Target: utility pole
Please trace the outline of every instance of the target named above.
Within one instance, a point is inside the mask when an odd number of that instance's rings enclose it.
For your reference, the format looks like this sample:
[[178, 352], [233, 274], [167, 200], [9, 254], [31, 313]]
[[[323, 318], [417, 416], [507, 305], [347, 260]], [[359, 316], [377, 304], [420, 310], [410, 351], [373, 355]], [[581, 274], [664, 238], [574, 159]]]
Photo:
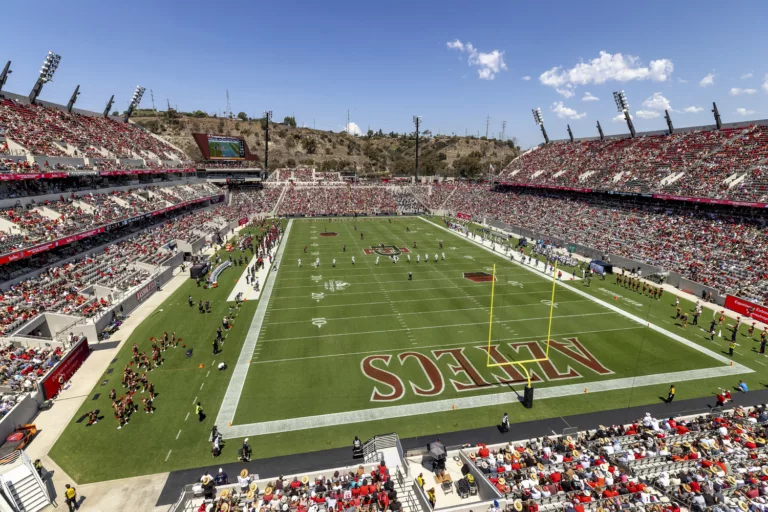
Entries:
[[415, 125], [416, 131], [416, 135], [415, 158], [415, 169], [416, 179], [418, 182], [418, 171], [419, 163], [418, 165], [419, 153], [419, 127], [421, 119], [421, 116], [413, 116], [413, 120]]
[[265, 111], [264, 116], [266, 121], [265, 136], [265, 171], [269, 172], [268, 163], [268, 158], [269, 136], [269, 124], [272, 117], [272, 111]]
[[349, 136], [350, 125], [349, 110], [347, 110], [347, 114], [346, 131]]
[[488, 131], [489, 127], [490, 117], [488, 114], [486, 117], [486, 130], [485, 134], [486, 140], [488, 137]]
[[231, 119], [232, 117], [232, 113], [230, 101], [230, 97], [228, 89], [226, 91], [226, 115]]
[[150, 92], [152, 104], [152, 108], [155, 114], [157, 114], [157, 111], [155, 105], [153, 90], [151, 89], [150, 88]]
[[506, 121], [502, 121], [502, 127], [501, 136], [501, 140], [505, 140], [505, 130], [507, 122]]

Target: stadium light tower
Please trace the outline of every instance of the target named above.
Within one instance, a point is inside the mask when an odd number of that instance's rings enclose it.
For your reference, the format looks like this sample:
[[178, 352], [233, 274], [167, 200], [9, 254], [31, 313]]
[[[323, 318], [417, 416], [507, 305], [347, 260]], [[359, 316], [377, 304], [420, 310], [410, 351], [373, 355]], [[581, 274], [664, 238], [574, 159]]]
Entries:
[[604, 134], [601, 126], [598, 120], [597, 122], [597, 127], [599, 134], [600, 140], [603, 141], [604, 139]]
[[269, 125], [272, 118], [273, 112], [271, 111], [264, 111], [264, 117], [266, 121], [265, 134], [265, 171], [269, 173], [268, 161], [269, 149]]
[[0, 74], [0, 91], [1, 91], [7, 80], [9, 75], [12, 73], [12, 70], [10, 69], [11, 61], [9, 60]]
[[542, 132], [546, 144], [550, 143], [549, 142], [548, 136], [545, 129], [543, 122], [543, 118], [542, 113], [540, 108], [535, 108], [537, 109], [532, 109], [533, 116], [536, 123], [540, 128]]
[[77, 100], [77, 98], [80, 94], [79, 89], [79, 85], [77, 85], [67, 105], [67, 110], [70, 114], [74, 105]]
[[668, 132], [670, 135], [674, 133], [674, 129], [673, 125], [669, 111], [665, 109], [665, 119], [667, 123], [668, 128]]
[[567, 129], [571, 143], [575, 142], [574, 141], [574, 138], [572, 132], [572, 131], [569, 124], [567, 124]]
[[59, 65], [62, 56], [49, 51], [40, 70], [40, 74], [30, 94], [29, 98], [30, 104], [35, 104], [36, 99], [37, 99], [42, 91], [44, 84], [51, 81]]
[[635, 138], [636, 134], [629, 112], [629, 106], [624, 90], [613, 92], [613, 96], [619, 113], [623, 113], [629, 129], [632, 138]]
[[717, 106], [715, 102], [713, 102], [713, 107], [712, 112], [714, 116], [717, 129], [720, 130], [722, 127], [721, 117], [718, 110]]
[[103, 115], [104, 118], [108, 118], [110, 114], [111, 109], [114, 103], [114, 95], [112, 95], [106, 106], [104, 110]]
[[416, 133], [415, 161], [415, 175], [417, 182], [418, 180], [419, 158], [419, 127], [422, 117], [414, 115], [413, 117], [413, 121], [415, 125]]
[[132, 97], [131, 101], [124, 117], [124, 122], [127, 123], [130, 117], [136, 108], [140, 105], [145, 89], [143, 86], [137, 85]]

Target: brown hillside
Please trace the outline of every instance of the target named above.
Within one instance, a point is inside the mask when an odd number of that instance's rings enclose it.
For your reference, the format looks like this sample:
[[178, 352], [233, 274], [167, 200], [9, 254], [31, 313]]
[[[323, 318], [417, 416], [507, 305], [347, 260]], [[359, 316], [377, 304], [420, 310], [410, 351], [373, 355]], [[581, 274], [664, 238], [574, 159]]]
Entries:
[[[356, 137], [348, 134], [294, 127], [274, 122], [270, 127], [269, 168], [304, 166], [313, 167], [319, 170], [353, 170], [366, 175], [391, 175], [414, 174], [415, 139], [412, 135], [380, 134], [369, 137], [365, 135]], [[422, 137], [420, 139], [420, 173], [472, 177], [484, 175], [492, 164], [497, 171], [505, 167], [520, 151], [513, 141], [484, 140], [473, 137], [440, 136]], [[174, 144], [196, 160], [201, 160], [202, 156], [192, 137], [191, 133], [204, 133], [244, 137], [252, 153], [259, 156], [259, 162], [263, 162], [264, 148], [264, 134], [261, 120], [244, 121], [231, 119], [190, 117], [182, 114], [171, 120], [161, 112], [160, 116], [143, 115], [132, 120]]]

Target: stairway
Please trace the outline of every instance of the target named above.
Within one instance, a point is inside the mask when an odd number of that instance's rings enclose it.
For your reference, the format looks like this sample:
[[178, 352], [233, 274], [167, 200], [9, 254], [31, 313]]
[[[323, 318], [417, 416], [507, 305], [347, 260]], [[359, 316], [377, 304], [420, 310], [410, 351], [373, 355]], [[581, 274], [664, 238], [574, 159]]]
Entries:
[[8, 497], [11, 498], [20, 512], [36, 512], [46, 507], [49, 503], [48, 497], [41, 481], [34, 472], [23, 466], [19, 466], [3, 476], [3, 484], [6, 489]]

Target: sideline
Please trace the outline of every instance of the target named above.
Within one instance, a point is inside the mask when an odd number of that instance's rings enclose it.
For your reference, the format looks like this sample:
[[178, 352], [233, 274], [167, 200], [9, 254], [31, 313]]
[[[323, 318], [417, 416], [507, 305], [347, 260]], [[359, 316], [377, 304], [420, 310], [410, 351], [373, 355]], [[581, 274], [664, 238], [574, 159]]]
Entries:
[[[278, 247], [275, 258], [271, 267], [277, 266], [278, 272], [269, 271], [274, 274], [273, 279], [267, 279], [263, 287], [262, 295], [245, 339], [237, 362], [233, 369], [231, 378], [217, 416], [216, 423], [221, 429], [232, 424], [240, 399], [250, 365], [258, 340], [273, 290], [281, 264], [284, 251], [287, 244], [293, 221], [290, 219]], [[224, 434], [224, 439], [229, 438], [228, 434]]]

